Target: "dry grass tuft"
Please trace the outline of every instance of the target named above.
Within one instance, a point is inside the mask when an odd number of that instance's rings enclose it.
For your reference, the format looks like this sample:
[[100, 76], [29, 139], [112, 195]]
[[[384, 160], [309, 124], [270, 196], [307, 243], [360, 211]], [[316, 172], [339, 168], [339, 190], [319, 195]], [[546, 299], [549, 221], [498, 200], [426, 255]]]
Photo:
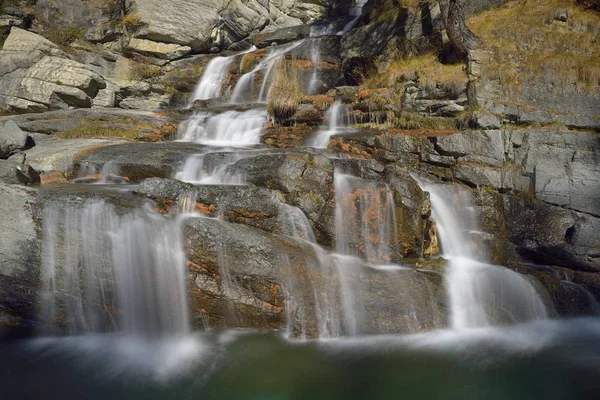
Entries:
[[452, 96], [456, 97], [464, 91], [468, 80], [463, 64], [442, 64], [434, 53], [429, 53], [417, 57], [405, 59], [398, 59], [390, 62], [385, 72], [380, 72], [377, 64], [369, 70], [363, 73], [363, 79], [361, 83], [361, 89], [372, 89], [390, 87], [394, 87], [396, 83], [401, 83], [410, 81], [414, 81], [422, 88], [429, 90], [436, 88], [447, 91]]
[[269, 102], [267, 107], [269, 114], [273, 116], [276, 122], [282, 122], [292, 117], [296, 112], [304, 96], [298, 80], [297, 71], [294, 69], [288, 70], [285, 63], [280, 63], [277, 67], [275, 76], [275, 80], [271, 88], [269, 95]]

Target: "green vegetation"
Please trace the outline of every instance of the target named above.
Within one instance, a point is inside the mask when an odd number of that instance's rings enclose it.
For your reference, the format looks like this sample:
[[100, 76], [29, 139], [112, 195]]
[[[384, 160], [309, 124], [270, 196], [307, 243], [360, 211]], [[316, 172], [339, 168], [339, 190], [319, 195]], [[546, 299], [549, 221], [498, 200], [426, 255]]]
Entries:
[[156, 78], [162, 74], [161, 68], [146, 61], [140, 58], [138, 58], [131, 61], [131, 75], [133, 79], [140, 80]]
[[161, 134], [163, 130], [168, 131], [172, 131], [171, 127], [159, 128], [150, 123], [144, 122], [127, 117], [121, 118], [109, 121], [93, 120], [86, 120], [82, 119], [78, 121], [78, 126], [72, 129], [56, 133], [55, 136], [64, 139], [69, 139], [95, 137], [110, 137], [132, 139], [140, 139], [140, 133], [148, 133], [144, 136], [149, 136], [154, 130]]
[[43, 36], [47, 39], [56, 44], [62, 47], [67, 47], [76, 40], [82, 38], [85, 34], [85, 30], [78, 26], [66, 26], [68, 27], [55, 26], [43, 32]]
[[62, 139], [88, 138], [89, 137], [112, 137], [132, 139], [137, 139], [138, 137], [139, 129], [121, 129], [109, 126], [104, 123], [96, 121], [84, 121], [76, 128], [57, 133], [55, 136]]

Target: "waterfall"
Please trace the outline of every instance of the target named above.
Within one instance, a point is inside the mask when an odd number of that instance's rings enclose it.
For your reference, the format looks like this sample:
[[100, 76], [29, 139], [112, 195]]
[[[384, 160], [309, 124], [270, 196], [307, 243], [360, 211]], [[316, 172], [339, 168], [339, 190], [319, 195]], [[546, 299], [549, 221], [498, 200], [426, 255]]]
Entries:
[[389, 264], [392, 257], [392, 251], [397, 241], [396, 232], [395, 206], [392, 192], [386, 185], [344, 174], [336, 170], [334, 177], [334, 184], [336, 196], [335, 222], [336, 240], [335, 248], [337, 253], [361, 258], [375, 264]]
[[348, 32], [354, 28], [358, 21], [362, 13], [362, 9], [369, 0], [355, 0], [354, 8], [353, 6], [350, 11], [350, 15], [355, 17], [347, 23], [341, 31], [336, 34], [342, 35]]
[[195, 100], [204, 100], [221, 97], [222, 93], [222, 87], [223, 81], [227, 74], [230, 66], [235, 57], [256, 50], [256, 47], [252, 46], [250, 49], [227, 57], [215, 57], [208, 63], [194, 91], [190, 101], [189, 106], [193, 104]]
[[317, 93], [318, 75], [319, 65], [321, 58], [319, 43], [314, 40], [311, 44], [311, 58], [312, 68], [311, 77], [308, 88], [307, 93], [309, 95], [313, 95]]
[[[249, 72], [243, 75], [240, 78], [234, 88], [231, 99], [231, 104], [237, 104], [250, 103], [256, 101], [266, 103], [270, 87], [268, 86], [273, 80], [273, 70], [276, 64], [281, 61], [284, 55], [304, 42], [303, 39], [284, 46], [275, 47], [269, 50], [263, 59]], [[254, 84], [257, 73], [263, 71], [262, 83], [257, 97], [255, 97], [254, 90]]]
[[267, 118], [267, 114], [265, 110], [252, 109], [244, 112], [234, 111], [229, 111], [216, 115], [211, 115], [207, 113], [199, 113], [193, 116], [181, 123], [178, 129], [178, 140], [188, 142], [192, 142], [217, 146], [245, 146], [258, 144], [266, 126]]
[[456, 185], [421, 183], [423, 190], [430, 192], [432, 207], [432, 216], [437, 224], [443, 255], [449, 259], [447, 278], [451, 310], [452, 328], [459, 329], [481, 327], [505, 323], [514, 323], [546, 318], [546, 310], [543, 302], [533, 286], [521, 275], [507, 268], [490, 264], [482, 257], [478, 255], [471, 239], [468, 235], [478, 231], [477, 219], [469, 191]]
[[238, 161], [246, 157], [245, 153], [235, 152], [227, 153], [210, 153], [193, 155], [187, 158], [181, 171], [176, 174], [175, 178], [181, 181], [198, 184], [204, 184], [239, 185], [245, 183], [244, 177], [237, 173], [231, 171], [231, 167]]
[[308, 146], [316, 148], [326, 148], [328, 147], [331, 136], [338, 134], [354, 132], [354, 130], [349, 127], [351, 118], [349, 111], [347, 106], [339, 100], [336, 100], [329, 110], [328, 115], [329, 123], [327, 128], [319, 130], [308, 142]]
[[113, 331], [118, 331], [138, 337], [160, 337], [185, 334], [190, 332], [187, 302], [185, 258], [181, 242], [181, 225], [185, 214], [172, 218], [163, 216], [148, 208], [139, 208], [130, 213], [120, 214], [115, 206], [101, 200], [88, 200], [81, 203], [48, 204], [45, 208], [43, 227], [43, 263], [41, 271], [42, 288], [41, 317], [51, 332], [54, 324], [73, 334]]

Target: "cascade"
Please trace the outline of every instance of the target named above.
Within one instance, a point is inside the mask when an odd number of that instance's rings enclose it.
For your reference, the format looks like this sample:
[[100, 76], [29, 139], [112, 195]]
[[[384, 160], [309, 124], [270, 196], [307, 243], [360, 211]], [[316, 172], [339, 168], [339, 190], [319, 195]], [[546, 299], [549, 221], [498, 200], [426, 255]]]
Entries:
[[546, 318], [547, 314], [543, 301], [534, 288], [523, 276], [504, 267], [489, 264], [484, 256], [477, 254], [473, 241], [468, 235], [478, 231], [476, 214], [471, 199], [470, 192], [458, 186], [420, 182], [422, 188], [430, 193], [432, 206], [432, 217], [436, 221], [442, 249], [444, 256], [448, 258], [449, 264], [447, 275], [452, 327], [458, 329], [482, 327], [504, 323], [514, 323]]
[[190, 100], [189, 107], [193, 104], [195, 100], [204, 100], [221, 97], [222, 93], [222, 87], [223, 81], [228, 72], [230, 65], [236, 56], [250, 52], [255, 51], [257, 47], [253, 46], [250, 49], [227, 57], [215, 57], [208, 63], [194, 91]]
[[308, 146], [319, 148], [328, 148], [329, 140], [333, 135], [353, 132], [354, 130], [350, 128], [351, 118], [348, 107], [339, 100], [336, 100], [329, 110], [328, 115], [329, 123], [327, 128], [319, 130], [308, 142]]
[[245, 146], [258, 144], [265, 128], [267, 120], [267, 114], [265, 110], [252, 109], [243, 112], [235, 111], [227, 111], [221, 114], [213, 115], [206, 113], [199, 113], [180, 124], [178, 131], [178, 140], [216, 146]]
[[146, 207], [138, 208], [130, 213], [120, 214], [114, 206], [102, 200], [88, 200], [81, 203], [48, 204], [45, 208], [43, 227], [43, 263], [41, 273], [42, 288], [41, 317], [51, 328], [54, 321], [59, 321], [59, 325], [66, 321], [66, 330], [71, 334], [116, 331], [139, 337], [163, 337], [190, 333], [185, 276], [185, 258], [181, 242], [181, 226], [185, 214], [172, 218], [167, 218]]

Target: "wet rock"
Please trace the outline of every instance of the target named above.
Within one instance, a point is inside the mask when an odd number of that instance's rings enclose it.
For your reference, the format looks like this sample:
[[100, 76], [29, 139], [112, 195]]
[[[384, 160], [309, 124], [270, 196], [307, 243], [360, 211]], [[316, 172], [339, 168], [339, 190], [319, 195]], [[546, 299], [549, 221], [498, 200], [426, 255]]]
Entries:
[[74, 160], [73, 174], [75, 175], [84, 167], [93, 167], [100, 171], [107, 162], [113, 161], [120, 169], [121, 175], [128, 178], [130, 182], [135, 183], [151, 177], [157, 177], [170, 178], [181, 169], [188, 156], [201, 152], [202, 146], [185, 143], [173, 142], [151, 143], [143, 143], [129, 142], [129, 143], [110, 146], [104, 146], [97, 149], [90, 149], [75, 155]]
[[35, 210], [36, 198], [36, 191], [32, 189], [14, 185], [4, 185], [0, 183], [0, 212], [3, 216], [0, 222], [0, 278], [0, 335], [7, 335], [11, 334], [22, 335], [32, 334], [36, 321], [36, 314], [38, 290], [38, 279], [41, 251], [38, 228], [35, 223], [37, 214]]
[[0, 181], [9, 184], [23, 184], [25, 185], [39, 183], [40, 181], [40, 176], [30, 165], [18, 163], [14, 161], [6, 160], [0, 160]]
[[[410, 269], [386, 271], [368, 267], [355, 260], [336, 260], [304, 242], [270, 234], [212, 219], [196, 218], [186, 222], [184, 238], [192, 286], [191, 301], [194, 320], [200, 327], [204, 322], [210, 327], [257, 327], [282, 330], [285, 326], [286, 312], [292, 319], [288, 325], [293, 336], [317, 337], [332, 334], [372, 334], [417, 332], [447, 326], [443, 278], [440, 274], [420, 272]], [[343, 302], [351, 301], [351, 311], [344, 310]], [[335, 262], [342, 262], [338, 269]], [[341, 278], [345, 283], [345, 288], [341, 284]], [[343, 270], [343, 278], [338, 273]]]
[[28, 135], [22, 131], [14, 121], [9, 120], [3, 123], [0, 120], [0, 159], [5, 159], [19, 151], [24, 150], [27, 148]]
[[503, 195], [505, 213], [509, 240], [514, 243], [520, 255], [536, 263], [568, 266], [576, 270], [596, 272], [600, 271], [600, 243], [597, 239], [600, 232], [600, 218], [550, 205], [540, 201], [530, 200], [509, 195]]
[[[268, 235], [252, 229], [221, 221], [203, 218], [194, 218], [186, 222], [184, 245], [189, 260], [190, 278], [192, 283], [191, 306], [194, 320], [200, 328], [205, 320], [212, 327], [247, 327], [279, 329], [285, 325], [285, 305], [286, 295], [281, 285], [287, 268], [291, 270], [306, 268], [306, 262], [317, 263], [315, 254], [310, 245], [281, 237]], [[290, 265], [285, 265], [282, 261], [282, 253], [287, 255]]]
[[42, 185], [61, 184], [65, 184], [69, 182], [66, 177], [61, 171], [51, 170], [40, 174], [40, 182]]
[[333, 163], [327, 157], [307, 151], [291, 151], [281, 154], [269, 154], [243, 159], [235, 163], [232, 168], [232, 173], [238, 173], [244, 176], [246, 181], [255, 185], [279, 192], [288, 204], [300, 208], [306, 215], [314, 229], [318, 242], [328, 246], [333, 242], [331, 221], [333, 220], [333, 204], [331, 200], [333, 196]]
[[553, 306], [556, 312], [556, 316], [564, 318], [572, 317], [593, 316], [597, 316], [597, 302], [588, 290], [582, 285], [561, 278], [561, 271], [550, 267], [526, 265], [520, 265], [517, 269], [518, 272], [535, 277], [538, 283], [544, 287], [549, 295]]

